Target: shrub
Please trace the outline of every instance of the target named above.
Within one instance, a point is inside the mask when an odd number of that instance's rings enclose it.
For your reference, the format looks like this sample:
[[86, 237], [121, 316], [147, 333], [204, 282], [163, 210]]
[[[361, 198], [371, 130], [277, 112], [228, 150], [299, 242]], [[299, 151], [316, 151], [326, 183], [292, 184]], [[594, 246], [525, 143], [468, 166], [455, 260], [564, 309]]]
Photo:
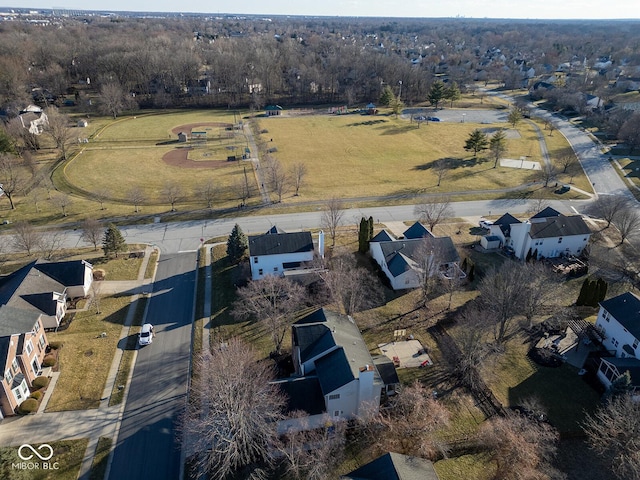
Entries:
[[38, 391], [34, 392], [30, 395], [30, 398], [32, 398], [38, 401], [42, 398], [43, 395], [42, 392]]
[[45, 367], [51, 367], [55, 365], [56, 363], [56, 359], [54, 355], [46, 355], [43, 360], [43, 361], [42, 365]]
[[38, 402], [36, 399], [32, 398], [27, 398], [18, 408], [18, 413], [24, 415], [36, 412], [38, 408]]
[[40, 376], [36, 378], [35, 378], [32, 384], [34, 388], [43, 388], [49, 385], [49, 378], [45, 376]]
[[58, 341], [54, 341], [49, 343], [49, 347], [54, 350], [56, 350], [62, 347], [62, 343]]

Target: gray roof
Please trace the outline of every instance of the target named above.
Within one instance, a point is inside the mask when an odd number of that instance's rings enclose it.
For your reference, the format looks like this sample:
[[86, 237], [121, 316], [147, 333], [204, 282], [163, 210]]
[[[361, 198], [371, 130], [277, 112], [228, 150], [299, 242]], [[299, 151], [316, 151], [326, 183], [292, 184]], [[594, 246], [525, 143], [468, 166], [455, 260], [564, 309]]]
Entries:
[[259, 256], [292, 253], [313, 252], [314, 248], [311, 233], [309, 232], [296, 232], [292, 233], [270, 233], [254, 236], [249, 236], [249, 248], [250, 256]]
[[[395, 278], [411, 268], [412, 264], [419, 263], [419, 254], [424, 241], [421, 239], [416, 239], [400, 240], [388, 242], [380, 242], [380, 246], [389, 270]], [[450, 237], [436, 237], [431, 239], [435, 250], [437, 250], [443, 264], [458, 262], [460, 258], [454, 244]]]
[[631, 292], [625, 292], [625, 293], [601, 302], [600, 305], [607, 311], [625, 328], [636, 338], [640, 340], [640, 298]]
[[400, 383], [395, 366], [392, 360], [385, 355], [375, 355], [373, 359], [374, 364], [382, 380], [385, 385], [394, 385]]
[[53, 298], [53, 292], [64, 293], [66, 289], [64, 285], [50, 276], [46, 273], [40, 270], [40, 266], [36, 260], [26, 265], [20, 269], [6, 277], [0, 279], [0, 305], [4, 305], [27, 310], [33, 312], [35, 311], [49, 315], [54, 315], [56, 312], [56, 302]]
[[0, 370], [1, 368], [0, 374], [3, 376], [7, 365], [8, 353], [10, 345], [11, 339], [11, 335], [7, 335], [3, 336], [0, 336]]
[[56, 262], [44, 262], [39, 259], [35, 266], [36, 269], [59, 282], [59, 283], [68, 287], [73, 286], [84, 285], [86, 268], [92, 268], [91, 264], [83, 260]]
[[387, 453], [342, 477], [345, 480], [440, 480], [431, 461], [422, 458], [403, 455], [395, 453]]
[[286, 409], [286, 413], [298, 411], [303, 411], [310, 415], [315, 415], [323, 413], [326, 411], [324, 399], [318, 378], [314, 376], [283, 379], [274, 382], [286, 396], [287, 400]]
[[[357, 326], [349, 316], [321, 308], [303, 317], [293, 325], [294, 342], [300, 341], [301, 356], [306, 356], [308, 360], [321, 354], [323, 349], [328, 354], [315, 361], [316, 372], [323, 392], [327, 394], [347, 382], [359, 377], [359, 369], [367, 365], [372, 365], [373, 361], [370, 353]], [[381, 384], [380, 375], [376, 372], [374, 382]], [[317, 327], [324, 327], [324, 330]]]
[[3, 336], [24, 333], [31, 331], [38, 320], [40, 314], [36, 311], [17, 308], [5, 305], [1, 305], [0, 308], [0, 337]]
[[370, 240], [370, 242], [396, 241], [394, 240], [396, 240], [390, 233], [383, 229]]
[[428, 229], [418, 222], [415, 222], [412, 226], [407, 229], [403, 234], [406, 239], [419, 239], [425, 237], [435, 237]]
[[516, 224], [522, 223], [521, 221], [510, 214], [506, 213], [494, 222], [494, 225], [498, 225], [505, 236], [506, 237], [510, 237], [511, 225]]
[[559, 212], [551, 207], [546, 207], [535, 215], [530, 218], [532, 219], [536, 219], [552, 217], [556, 217], [562, 214]]
[[540, 221], [532, 222], [529, 234], [531, 238], [549, 238], [591, 234], [591, 231], [580, 215], [571, 216], [559, 215], [555, 217], [546, 217]]

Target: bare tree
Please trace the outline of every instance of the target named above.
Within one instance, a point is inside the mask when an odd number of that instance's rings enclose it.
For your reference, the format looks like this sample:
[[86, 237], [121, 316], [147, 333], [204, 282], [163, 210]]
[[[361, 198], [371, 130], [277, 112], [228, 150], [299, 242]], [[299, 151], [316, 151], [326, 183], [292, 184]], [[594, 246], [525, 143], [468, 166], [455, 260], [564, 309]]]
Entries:
[[277, 440], [277, 422], [283, 418], [282, 413], [285, 401], [277, 386], [270, 383], [274, 376], [274, 371], [266, 361], [259, 362], [255, 349], [238, 339], [233, 338], [211, 351], [207, 348], [193, 361], [195, 374], [191, 386], [190, 400], [182, 424], [184, 438], [192, 442], [196, 452], [194, 462], [196, 466], [206, 471], [210, 478], [225, 478], [244, 470], [244, 478], [248, 478], [246, 469], [252, 470], [262, 463], [269, 463]]
[[50, 260], [54, 257], [55, 253], [61, 249], [67, 237], [66, 233], [63, 231], [47, 231], [42, 234], [41, 243], [40, 242], [41, 249], [46, 260]]
[[196, 195], [202, 199], [206, 204], [207, 208], [211, 209], [213, 205], [217, 191], [214, 181], [210, 177], [203, 182], [197, 185], [196, 188]]
[[532, 193], [528, 211], [532, 216], [540, 212], [549, 206], [550, 206], [550, 202], [545, 196], [545, 192], [543, 188], [538, 188]]
[[[135, 213], [139, 213], [139, 207], [144, 201], [146, 197], [144, 192], [142, 188], [138, 186], [135, 186], [128, 192], [127, 197], [130, 202], [134, 205]], [[172, 206], [173, 209], [173, 203]]]
[[181, 186], [178, 182], [174, 181], [167, 181], [164, 185], [161, 192], [162, 197], [170, 203], [172, 212], [176, 211], [175, 204], [181, 200], [183, 195]]
[[268, 275], [261, 279], [252, 281], [245, 287], [238, 289], [238, 299], [234, 304], [233, 317], [240, 319], [251, 319], [264, 325], [272, 339], [275, 353], [279, 354], [281, 350], [283, 341], [291, 326], [294, 315], [301, 307], [304, 301], [304, 290], [300, 285], [285, 278], [273, 275]]
[[556, 179], [558, 173], [554, 165], [550, 163], [544, 163], [541, 168], [541, 169], [535, 172], [534, 177], [537, 180], [543, 182], [543, 187], [548, 187], [550, 183]]
[[552, 462], [556, 454], [559, 435], [549, 424], [514, 413], [504, 417], [494, 417], [483, 424], [480, 431], [480, 442], [491, 450], [491, 454], [496, 466], [495, 479], [514, 480], [547, 479], [560, 479], [566, 477], [552, 466]]
[[505, 262], [499, 269], [493, 268], [488, 271], [479, 284], [480, 298], [484, 309], [491, 314], [495, 323], [494, 336], [497, 343], [504, 343], [514, 331], [513, 319], [522, 312], [522, 298], [521, 291], [527, 280], [527, 272], [522, 265], [514, 262]]
[[87, 218], [82, 222], [81, 227], [82, 231], [81, 238], [84, 241], [93, 245], [94, 247], [94, 251], [98, 251], [97, 245], [101, 243], [105, 232], [105, 228], [98, 220], [91, 218]]
[[101, 290], [103, 285], [101, 281], [94, 280], [91, 284], [89, 302], [88, 308], [95, 308], [96, 315], [101, 314], [101, 297], [102, 299]]
[[277, 449], [284, 462], [285, 469], [292, 479], [309, 480], [328, 480], [335, 477], [334, 467], [340, 464], [340, 460], [344, 456], [346, 440], [346, 423], [341, 421], [335, 422], [328, 414], [320, 423], [323, 427], [315, 429], [311, 428], [305, 418], [307, 414], [301, 411], [299, 415], [294, 412], [292, 418], [300, 417], [298, 421], [302, 424], [302, 428], [287, 432], [282, 437]]
[[307, 174], [307, 166], [303, 163], [300, 162], [293, 165], [291, 169], [291, 176], [293, 183], [295, 191], [294, 196], [299, 196], [299, 191], [302, 185]]
[[13, 246], [16, 251], [26, 251], [28, 255], [30, 255], [40, 249], [42, 241], [42, 234], [37, 230], [29, 222], [17, 222], [13, 227], [13, 231], [14, 235], [13, 240]]
[[629, 201], [628, 198], [622, 195], [601, 195], [587, 208], [588, 212], [605, 220], [607, 224], [605, 228], [609, 228], [614, 219], [622, 210], [626, 209]]
[[561, 165], [562, 169], [562, 173], [567, 173], [575, 167], [579, 165], [579, 160], [572, 148], [568, 147], [560, 151], [557, 156], [557, 162]]
[[444, 158], [436, 160], [433, 164], [433, 170], [436, 176], [437, 180], [437, 186], [441, 186], [441, 181], [447, 176], [450, 171], [450, 163], [448, 159]]
[[329, 199], [325, 205], [323, 210], [321, 223], [323, 228], [329, 232], [332, 240], [332, 246], [335, 246], [335, 241], [338, 227], [339, 227], [344, 214], [344, 206], [341, 200], [335, 197]]
[[539, 263], [529, 264], [522, 265], [526, 282], [522, 286], [521, 291], [522, 313], [526, 320], [529, 328], [533, 327], [533, 319], [548, 302], [557, 295], [557, 290], [553, 287], [557, 283], [556, 278], [545, 264]]
[[26, 184], [27, 179], [24, 170], [23, 170], [20, 158], [10, 154], [0, 154], [0, 185], [2, 185], [2, 190], [9, 201], [12, 210], [15, 209], [13, 198], [15, 194], [22, 190]]
[[105, 210], [104, 202], [108, 199], [111, 192], [107, 187], [99, 187], [96, 191], [96, 195], [97, 199], [100, 203], [100, 208], [101, 210]]
[[638, 214], [637, 208], [628, 203], [626, 207], [618, 212], [614, 218], [612, 223], [616, 226], [620, 235], [620, 241], [618, 245], [622, 245], [625, 241], [628, 238], [637, 236], [640, 232], [640, 214]]
[[72, 198], [68, 195], [64, 193], [61, 193], [53, 197], [52, 202], [61, 209], [63, 217], [68, 216], [67, 209], [72, 203]]
[[46, 109], [48, 120], [45, 131], [52, 139], [59, 150], [63, 159], [67, 159], [67, 150], [71, 140], [71, 120], [67, 115], [63, 114], [55, 106], [51, 106]]
[[425, 198], [423, 202], [415, 206], [414, 213], [418, 216], [420, 221], [426, 223], [429, 227], [432, 232], [436, 225], [442, 222], [446, 218], [453, 216], [453, 211], [451, 207], [451, 197], [447, 195], [440, 195], [436, 196], [429, 196]]
[[233, 191], [237, 197], [242, 201], [241, 205], [244, 206], [247, 199], [251, 197], [251, 190], [249, 185], [247, 181], [243, 178], [236, 181], [232, 186]]
[[282, 202], [282, 197], [288, 186], [289, 180], [286, 172], [280, 161], [274, 157], [270, 156], [265, 156], [265, 168], [267, 175], [267, 180], [269, 183], [269, 187], [271, 191], [275, 192], [278, 197], [278, 202]]
[[124, 110], [136, 107], [137, 105], [119, 83], [111, 82], [101, 86], [99, 96], [99, 102], [98, 109], [100, 113], [110, 115], [114, 120]]
[[489, 142], [489, 149], [491, 153], [494, 157], [494, 168], [496, 168], [498, 163], [500, 159], [505, 153], [507, 149], [506, 140], [506, 135], [503, 129], [500, 129], [492, 136]]
[[595, 452], [609, 463], [617, 478], [621, 480], [640, 480], [640, 403], [633, 399], [632, 394], [622, 394], [612, 398], [598, 409], [594, 414], [587, 414], [583, 427], [590, 446]]
[[456, 317], [458, 325], [461, 327], [456, 330], [456, 343], [459, 348], [460, 353], [451, 366], [452, 372], [455, 375], [469, 388], [476, 388], [478, 384], [479, 375], [478, 371], [487, 360], [491, 351], [485, 337], [488, 327], [491, 323], [486, 312], [478, 302], [471, 302], [459, 311]]
[[418, 268], [414, 270], [418, 273], [422, 294], [422, 301], [426, 307], [430, 295], [440, 287], [440, 270], [443, 263], [443, 256], [442, 243], [437, 239], [431, 236], [424, 236], [421, 240], [419, 245], [416, 250], [417, 263]]
[[348, 315], [371, 308], [380, 304], [383, 294], [378, 279], [366, 268], [358, 267], [355, 257], [345, 252], [333, 256], [329, 263], [329, 268], [321, 275], [329, 292], [330, 299], [343, 311]]

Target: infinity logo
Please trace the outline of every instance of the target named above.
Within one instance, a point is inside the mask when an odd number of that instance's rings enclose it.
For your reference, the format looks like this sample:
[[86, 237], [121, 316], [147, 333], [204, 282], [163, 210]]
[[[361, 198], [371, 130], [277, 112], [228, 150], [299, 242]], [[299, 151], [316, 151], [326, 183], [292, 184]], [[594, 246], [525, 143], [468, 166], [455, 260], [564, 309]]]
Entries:
[[[29, 444], [22, 444], [18, 449], [18, 455], [22, 460], [27, 461], [32, 459], [35, 454], [38, 458], [43, 461], [47, 461], [52, 458], [53, 454], [53, 448], [48, 444], [42, 444], [36, 449]], [[31, 450], [32, 454], [25, 455], [22, 453], [23, 449]], [[48, 454], [42, 455], [39, 451], [44, 450], [48, 450]]]

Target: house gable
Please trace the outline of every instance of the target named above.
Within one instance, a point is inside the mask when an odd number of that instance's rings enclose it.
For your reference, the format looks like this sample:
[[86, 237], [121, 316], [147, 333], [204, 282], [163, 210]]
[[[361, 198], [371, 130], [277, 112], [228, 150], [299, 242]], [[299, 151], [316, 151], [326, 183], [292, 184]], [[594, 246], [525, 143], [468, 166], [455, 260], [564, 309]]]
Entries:
[[[600, 302], [600, 306], [605, 310], [624, 328], [635, 338], [640, 340], [640, 298], [630, 292], [625, 293], [604, 301]], [[606, 324], [602, 324], [604, 328]]]
[[418, 457], [408, 456], [391, 452], [383, 455], [344, 476], [340, 478], [344, 480], [440, 480], [431, 461]]

